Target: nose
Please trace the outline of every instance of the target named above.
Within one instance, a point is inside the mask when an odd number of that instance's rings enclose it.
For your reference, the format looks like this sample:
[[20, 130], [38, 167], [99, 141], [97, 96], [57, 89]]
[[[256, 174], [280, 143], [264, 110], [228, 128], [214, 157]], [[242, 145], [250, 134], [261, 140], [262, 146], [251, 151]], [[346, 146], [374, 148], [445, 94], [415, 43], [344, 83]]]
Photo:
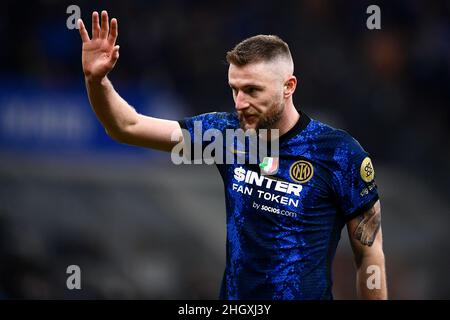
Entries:
[[250, 104], [246, 98], [246, 96], [244, 92], [240, 91], [237, 92], [235, 99], [235, 107], [237, 111], [243, 110], [249, 107], [250, 105]]

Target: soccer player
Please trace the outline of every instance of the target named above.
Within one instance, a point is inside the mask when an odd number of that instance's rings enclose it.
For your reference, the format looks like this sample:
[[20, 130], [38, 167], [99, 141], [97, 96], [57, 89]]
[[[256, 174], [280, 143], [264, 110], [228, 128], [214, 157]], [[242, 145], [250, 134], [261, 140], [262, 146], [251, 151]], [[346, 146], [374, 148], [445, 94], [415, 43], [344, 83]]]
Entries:
[[[194, 121], [201, 121], [203, 131], [213, 128], [223, 132], [227, 129], [279, 129], [279, 153], [277, 157], [266, 157], [261, 164], [217, 164], [225, 186], [227, 222], [226, 264], [220, 295], [221, 299], [332, 299], [332, 263], [342, 229], [346, 224], [355, 259], [358, 297], [362, 299], [386, 299], [387, 295], [381, 225], [380, 203], [374, 178], [374, 168], [367, 152], [347, 133], [310, 118], [294, 106], [292, 97], [297, 85], [292, 57], [288, 45], [277, 36], [258, 35], [244, 40], [226, 54], [229, 65], [228, 78], [236, 108], [231, 113], [209, 113], [178, 121], [159, 119], [137, 113], [114, 89], [107, 76], [119, 58], [119, 48], [116, 44], [118, 33], [118, 21], [112, 18], [110, 29], [107, 12], [103, 11], [100, 19], [97, 11], [92, 14], [92, 39], [80, 19], [79, 29], [82, 40], [82, 63], [88, 95], [94, 111], [109, 135], [118, 142], [169, 151], [177, 144], [186, 140], [182, 128], [194, 135]], [[177, 139], [171, 139], [174, 132]]]

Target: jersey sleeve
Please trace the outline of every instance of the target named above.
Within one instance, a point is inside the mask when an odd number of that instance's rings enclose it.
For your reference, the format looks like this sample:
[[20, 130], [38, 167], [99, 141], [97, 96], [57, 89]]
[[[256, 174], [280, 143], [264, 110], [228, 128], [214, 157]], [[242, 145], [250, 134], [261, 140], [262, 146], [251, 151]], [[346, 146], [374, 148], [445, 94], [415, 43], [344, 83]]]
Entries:
[[[198, 115], [193, 117], [189, 117], [178, 121], [183, 131], [183, 135], [184, 141], [190, 144], [189, 152], [184, 156], [191, 160], [201, 159], [205, 148], [209, 144], [215, 139], [215, 133], [219, 133], [224, 134], [225, 129], [232, 125], [234, 118], [232, 114], [224, 112], [213, 112]], [[204, 134], [208, 131], [213, 134]]]
[[348, 136], [335, 148], [334, 159], [337, 163], [337, 169], [334, 173], [333, 178], [333, 187], [335, 191], [339, 208], [343, 214], [346, 221], [348, 221], [371, 208], [379, 198], [378, 193], [377, 186], [375, 182], [375, 172], [373, 164], [368, 154], [354, 138]]

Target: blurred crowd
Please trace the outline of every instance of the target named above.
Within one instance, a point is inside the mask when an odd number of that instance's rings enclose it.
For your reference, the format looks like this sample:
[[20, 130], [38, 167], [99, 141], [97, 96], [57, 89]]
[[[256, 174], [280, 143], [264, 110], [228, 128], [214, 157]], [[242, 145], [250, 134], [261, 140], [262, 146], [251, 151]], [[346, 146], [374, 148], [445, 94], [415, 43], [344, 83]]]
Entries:
[[[450, 129], [450, 2], [417, 0], [377, 1], [381, 9], [381, 30], [368, 30], [366, 25], [368, 1], [327, 1], [323, 0], [285, 1], [195, 1], [181, 0], [147, 1], [142, 0], [97, 2], [85, 0], [74, 2], [42, 0], [28, 3], [7, 0], [0, 13], [0, 80], [11, 85], [17, 83], [38, 84], [42, 89], [82, 83], [81, 44], [77, 30], [66, 29], [67, 7], [76, 3], [81, 9], [81, 15], [89, 31], [91, 11], [108, 10], [110, 18], [117, 17], [119, 24], [120, 59], [110, 77], [117, 89], [131, 87], [146, 90], [169, 92], [184, 104], [183, 117], [213, 111], [232, 111], [233, 103], [227, 80], [226, 52], [244, 38], [258, 34], [277, 34], [289, 44], [292, 52], [299, 84], [294, 100], [295, 105], [313, 117], [349, 131], [371, 154], [375, 163], [393, 165], [418, 177], [442, 198], [447, 199], [450, 192], [450, 149], [447, 145]], [[14, 283], [14, 272], [20, 272], [17, 264], [34, 272], [26, 279], [37, 282], [33, 287], [39, 287], [39, 280], [47, 270], [9, 256], [8, 245], [2, 243], [2, 288], [13, 297], [23, 297]], [[8, 233], [0, 230], [0, 237]]]

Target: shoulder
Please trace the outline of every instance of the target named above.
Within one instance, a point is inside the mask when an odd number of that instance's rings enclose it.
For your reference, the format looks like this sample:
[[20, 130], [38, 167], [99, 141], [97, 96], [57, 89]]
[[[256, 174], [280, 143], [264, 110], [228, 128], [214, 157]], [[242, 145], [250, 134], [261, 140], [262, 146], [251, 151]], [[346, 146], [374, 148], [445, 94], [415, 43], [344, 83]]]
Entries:
[[349, 133], [343, 129], [339, 129], [312, 118], [310, 125], [308, 127], [311, 137], [315, 143], [330, 150], [334, 150], [333, 154], [340, 153], [347, 153], [348, 155], [352, 155], [358, 153], [365, 153], [365, 151], [357, 139], [356, 139]]
[[350, 174], [357, 175], [361, 170], [367, 166], [373, 168], [371, 159], [369, 154], [354, 137], [345, 130], [339, 129], [314, 119], [313, 118], [307, 129], [307, 134], [310, 138], [308, 144], [311, 157], [322, 164], [334, 174], [346, 176]]
[[236, 112], [211, 112], [185, 118], [179, 121], [181, 127], [185, 129], [190, 129], [196, 126], [203, 131], [209, 129], [214, 129], [223, 130], [229, 128], [235, 128], [239, 127], [239, 120]]

